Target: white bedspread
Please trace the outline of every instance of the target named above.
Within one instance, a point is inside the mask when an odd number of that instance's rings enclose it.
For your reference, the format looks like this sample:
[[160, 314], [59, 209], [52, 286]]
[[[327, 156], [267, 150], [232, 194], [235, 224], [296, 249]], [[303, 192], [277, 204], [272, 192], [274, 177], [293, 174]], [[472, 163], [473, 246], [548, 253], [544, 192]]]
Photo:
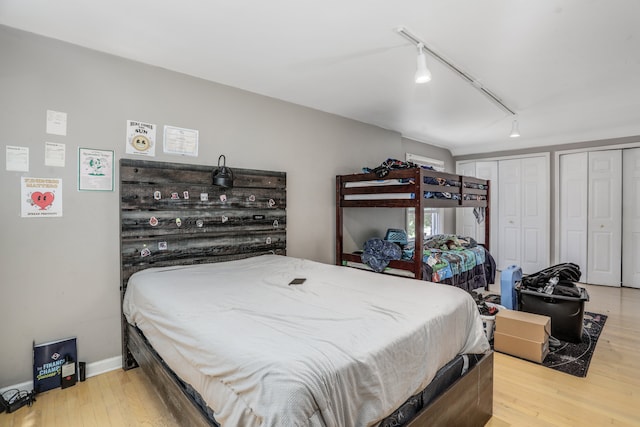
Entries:
[[[190, 266], [146, 269], [130, 277], [124, 301], [124, 312], [129, 322], [138, 326], [159, 354], [176, 373], [199, 392], [216, 414], [216, 420], [224, 426], [374, 426], [430, 382], [438, 369], [459, 353], [485, 353], [489, 348], [475, 303], [467, 293], [455, 287], [373, 273], [289, 257], [267, 255], [238, 261]], [[293, 278], [307, 278], [303, 285], [288, 285]]]

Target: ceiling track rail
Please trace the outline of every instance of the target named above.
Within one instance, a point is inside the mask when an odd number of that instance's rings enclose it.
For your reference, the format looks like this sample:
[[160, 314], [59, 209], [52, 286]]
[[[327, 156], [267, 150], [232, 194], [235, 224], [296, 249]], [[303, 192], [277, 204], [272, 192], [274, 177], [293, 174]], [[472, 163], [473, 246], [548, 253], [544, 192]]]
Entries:
[[509, 107], [496, 95], [491, 91], [482, 85], [479, 81], [469, 74], [463, 71], [429, 47], [426, 43], [414, 35], [405, 28], [399, 26], [396, 30], [399, 35], [400, 35], [413, 44], [417, 46], [422, 43], [422, 49], [427, 52], [432, 56], [450, 69], [463, 79], [469, 83], [502, 109], [506, 112], [514, 116], [517, 115], [515, 111]]

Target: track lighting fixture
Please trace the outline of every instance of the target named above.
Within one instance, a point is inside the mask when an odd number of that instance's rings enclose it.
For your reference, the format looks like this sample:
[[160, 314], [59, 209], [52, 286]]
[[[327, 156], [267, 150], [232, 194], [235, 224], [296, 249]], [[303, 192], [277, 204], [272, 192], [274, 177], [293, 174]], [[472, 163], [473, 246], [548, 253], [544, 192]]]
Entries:
[[[487, 88], [483, 86], [481, 82], [466, 72], [459, 68], [450, 61], [429, 47], [419, 38], [403, 27], [397, 27], [395, 31], [418, 48], [417, 67], [415, 78], [415, 83], [424, 83], [431, 80], [431, 74], [427, 68], [425, 57], [425, 51], [431, 56], [439, 61], [479, 91], [495, 104], [509, 114], [515, 117], [516, 113], [513, 109], [509, 108], [501, 99]], [[510, 137], [520, 137], [517, 119], [518, 118], [514, 119]]]
[[509, 136], [512, 138], [516, 138], [521, 136], [520, 135], [518, 123], [518, 119], [516, 118], [513, 120], [511, 132]]
[[431, 80], [431, 74], [427, 66], [426, 61], [426, 57], [423, 50], [424, 45], [422, 43], [418, 43], [417, 48], [418, 48], [417, 65], [417, 69], [415, 75], [415, 82], [419, 84], [426, 83]]

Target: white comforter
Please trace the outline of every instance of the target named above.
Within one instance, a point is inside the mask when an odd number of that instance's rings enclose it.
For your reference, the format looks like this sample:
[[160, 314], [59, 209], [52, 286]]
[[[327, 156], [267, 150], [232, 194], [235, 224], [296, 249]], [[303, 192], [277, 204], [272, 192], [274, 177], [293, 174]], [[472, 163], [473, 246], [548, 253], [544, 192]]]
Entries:
[[[269, 255], [231, 262], [179, 267], [153, 268], [136, 273], [130, 278], [124, 301], [124, 312], [129, 322], [138, 326], [159, 354], [176, 373], [199, 392], [216, 414], [216, 420], [224, 426], [374, 426], [431, 381], [438, 369], [459, 353], [485, 353], [489, 348], [475, 303], [467, 293], [455, 287], [373, 273], [288, 257]], [[302, 285], [288, 285], [293, 278], [307, 278]]]

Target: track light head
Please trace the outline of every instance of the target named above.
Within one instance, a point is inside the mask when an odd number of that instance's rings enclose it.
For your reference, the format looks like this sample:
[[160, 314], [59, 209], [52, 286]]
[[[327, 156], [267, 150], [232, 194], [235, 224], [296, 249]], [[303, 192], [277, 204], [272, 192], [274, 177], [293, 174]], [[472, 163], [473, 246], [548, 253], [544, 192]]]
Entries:
[[518, 122], [517, 118], [513, 120], [511, 132], [509, 136], [512, 138], [516, 138], [521, 136], [519, 130]]
[[419, 84], [428, 83], [431, 79], [431, 74], [427, 67], [426, 60], [426, 56], [423, 50], [423, 44], [418, 42], [417, 48], [418, 46], [417, 67], [415, 78], [415, 82]]

